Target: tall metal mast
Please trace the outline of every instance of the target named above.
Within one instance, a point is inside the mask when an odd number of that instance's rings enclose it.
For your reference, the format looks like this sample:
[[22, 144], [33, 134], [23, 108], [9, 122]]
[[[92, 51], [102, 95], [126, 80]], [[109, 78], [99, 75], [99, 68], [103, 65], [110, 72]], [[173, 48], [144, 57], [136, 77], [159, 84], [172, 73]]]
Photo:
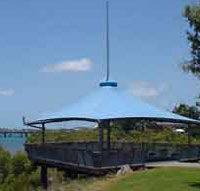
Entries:
[[102, 87], [108, 86], [111, 87], [116, 87], [118, 86], [117, 82], [111, 81], [110, 80], [110, 48], [109, 33], [109, 0], [106, 0], [106, 80], [104, 82], [100, 82], [99, 86], [100, 85]]
[[107, 70], [106, 77], [106, 81], [109, 81], [110, 69], [110, 49], [109, 34], [109, 1], [107, 0], [106, 3], [106, 56]]

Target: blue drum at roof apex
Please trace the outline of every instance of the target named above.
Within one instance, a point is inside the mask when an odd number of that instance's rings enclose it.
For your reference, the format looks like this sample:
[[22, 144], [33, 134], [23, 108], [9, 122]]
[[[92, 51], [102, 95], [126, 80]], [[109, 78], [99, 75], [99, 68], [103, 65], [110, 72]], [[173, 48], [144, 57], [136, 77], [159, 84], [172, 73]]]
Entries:
[[114, 81], [102, 81], [104, 82], [100, 82], [99, 85], [101, 87], [118, 87], [118, 83]]

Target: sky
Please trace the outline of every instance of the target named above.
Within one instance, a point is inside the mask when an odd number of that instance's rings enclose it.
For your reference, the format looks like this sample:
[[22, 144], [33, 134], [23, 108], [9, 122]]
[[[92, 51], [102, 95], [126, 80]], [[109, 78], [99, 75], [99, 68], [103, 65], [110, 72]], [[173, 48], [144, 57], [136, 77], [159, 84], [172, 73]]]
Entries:
[[[22, 126], [22, 115], [30, 119], [36, 119], [45, 112], [56, 111], [65, 106], [75, 102], [81, 97], [93, 92], [105, 75], [105, 62], [106, 58], [105, 39], [105, 0], [42, 0], [8, 0], [0, 2], [0, 123], [0, 127], [17, 127]], [[195, 0], [143, 0], [110, 0], [110, 51], [111, 73], [112, 78], [118, 82], [120, 88], [133, 96], [139, 96], [145, 101], [170, 112], [176, 104], [183, 103], [194, 104], [199, 93], [200, 81], [191, 75], [183, 72], [180, 65], [189, 57], [189, 45], [186, 38], [187, 22], [182, 15], [185, 5], [195, 3]]]

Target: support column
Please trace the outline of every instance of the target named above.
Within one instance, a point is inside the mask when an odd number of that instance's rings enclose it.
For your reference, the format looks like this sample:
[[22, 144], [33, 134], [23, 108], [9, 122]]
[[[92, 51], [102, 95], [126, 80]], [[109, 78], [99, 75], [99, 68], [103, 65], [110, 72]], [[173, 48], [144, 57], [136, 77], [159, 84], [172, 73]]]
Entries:
[[42, 124], [42, 143], [45, 143], [45, 124]]
[[111, 130], [110, 125], [110, 121], [107, 121], [106, 125], [107, 127], [107, 148], [109, 151], [110, 147], [110, 138]]
[[147, 128], [147, 122], [148, 121], [144, 120], [142, 122], [142, 132], [145, 132]]
[[[146, 160], [145, 157], [145, 144], [143, 139], [141, 144], [140, 142], [141, 146], [141, 157], [142, 167], [144, 170], [145, 166], [145, 162]], [[147, 121], [145, 120], [140, 121], [142, 122], [142, 132], [145, 132], [147, 127], [146, 128]]]
[[102, 151], [103, 147], [104, 136], [103, 129], [103, 125], [102, 121], [99, 121], [98, 125], [99, 127], [99, 140], [100, 148]]
[[[46, 190], [48, 186], [47, 173], [47, 167], [45, 164], [41, 166], [41, 182], [44, 190], [45, 189]], [[42, 143], [45, 143], [45, 124], [42, 124]]]
[[47, 169], [46, 165], [42, 165], [41, 168], [41, 182], [44, 189], [46, 190], [48, 186], [47, 175]]
[[188, 125], [188, 145], [192, 144], [191, 143], [191, 136], [190, 125]]
[[145, 167], [146, 158], [145, 155], [145, 144], [143, 141], [141, 144], [141, 152], [142, 166], [143, 170]]

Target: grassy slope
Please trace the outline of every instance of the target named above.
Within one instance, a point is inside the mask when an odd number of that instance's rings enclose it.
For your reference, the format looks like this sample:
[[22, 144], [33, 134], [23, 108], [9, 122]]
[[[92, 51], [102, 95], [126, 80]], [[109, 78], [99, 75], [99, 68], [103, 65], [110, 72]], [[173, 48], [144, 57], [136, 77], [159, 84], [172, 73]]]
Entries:
[[55, 191], [59, 190], [77, 191], [77, 190], [82, 191], [200, 191], [200, 169], [178, 168], [161, 168], [159, 169], [147, 170], [123, 176], [118, 177], [108, 178], [93, 180], [77, 180], [67, 184], [62, 185], [62, 188], [57, 187], [57, 189], [52, 189]]
[[145, 171], [141, 173], [129, 175], [130, 176], [125, 177], [118, 181], [113, 184], [103, 191], [106, 191], [137, 191], [190, 191], [195, 191], [200, 190], [200, 180], [199, 173], [200, 175], [200, 170], [192, 169], [184, 169], [180, 168], [172, 169], [167, 169], [163, 168], [165, 169], [160, 169]]
[[200, 175], [200, 170], [194, 169], [174, 168], [176, 169], [164, 168], [163, 169], [159, 169], [144, 171], [140, 173], [136, 174], [129, 175], [108, 186], [104, 191], [137, 191], [190, 191], [195, 191], [200, 190], [200, 180], [199, 173]]

